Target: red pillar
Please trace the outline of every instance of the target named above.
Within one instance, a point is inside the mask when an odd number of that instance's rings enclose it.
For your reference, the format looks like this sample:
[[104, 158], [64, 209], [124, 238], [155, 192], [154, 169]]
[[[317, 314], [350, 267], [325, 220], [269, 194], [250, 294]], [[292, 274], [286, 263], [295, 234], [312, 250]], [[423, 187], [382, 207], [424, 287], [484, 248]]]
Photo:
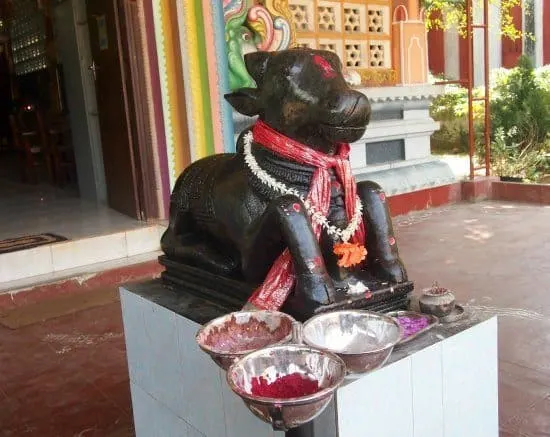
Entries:
[[[512, 68], [517, 66], [518, 60], [522, 53], [523, 45], [523, 41], [522, 37], [512, 40], [510, 38], [502, 36], [502, 66], [505, 68]], [[521, 6], [516, 6], [511, 9], [511, 13], [516, 29], [522, 30], [522, 10]]]
[[543, 64], [550, 64], [550, 4], [548, 1], [544, 1], [543, 4]]
[[469, 47], [467, 38], [459, 35], [459, 76], [460, 80], [466, 81], [468, 78], [468, 51]]
[[[445, 74], [445, 43], [443, 30], [438, 28], [439, 29], [430, 29], [428, 33], [428, 55], [429, 69], [432, 74]], [[433, 15], [432, 20], [437, 19], [441, 19], [441, 13], [437, 10]]]

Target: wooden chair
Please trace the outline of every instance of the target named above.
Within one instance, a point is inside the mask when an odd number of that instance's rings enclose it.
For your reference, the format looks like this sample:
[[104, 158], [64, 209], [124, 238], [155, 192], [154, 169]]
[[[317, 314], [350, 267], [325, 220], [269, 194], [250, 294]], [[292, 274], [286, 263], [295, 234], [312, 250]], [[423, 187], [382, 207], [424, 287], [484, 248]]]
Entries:
[[48, 124], [47, 128], [48, 136], [48, 140], [55, 177], [56, 185], [63, 186], [70, 182], [76, 182], [76, 167], [73, 146], [72, 146], [70, 125], [65, 117], [61, 116], [60, 117], [52, 118]]
[[38, 183], [41, 179], [41, 168], [46, 167], [49, 183], [54, 183], [54, 172], [43, 117], [40, 110], [34, 105], [26, 105], [15, 114], [10, 115], [10, 124], [15, 148], [20, 154], [23, 172], [22, 179], [26, 182]]

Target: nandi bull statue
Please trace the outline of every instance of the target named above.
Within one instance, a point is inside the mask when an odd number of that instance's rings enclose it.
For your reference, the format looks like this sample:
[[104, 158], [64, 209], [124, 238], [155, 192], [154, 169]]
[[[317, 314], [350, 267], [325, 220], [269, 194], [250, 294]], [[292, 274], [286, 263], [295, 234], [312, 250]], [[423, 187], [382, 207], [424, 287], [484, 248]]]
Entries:
[[370, 118], [370, 105], [364, 94], [349, 88], [344, 79], [339, 58], [331, 52], [306, 49], [292, 49], [278, 52], [255, 52], [244, 56], [247, 68], [258, 88], [243, 88], [225, 96], [236, 110], [248, 116], [259, 116], [255, 124], [240, 134], [236, 153], [211, 156], [195, 162], [184, 171], [176, 182], [171, 199], [169, 227], [160, 241], [165, 255], [160, 261], [168, 268], [163, 277], [170, 282], [221, 300], [232, 298], [232, 303], [248, 308], [281, 309], [303, 320], [316, 312], [345, 307], [382, 308], [392, 309], [404, 306], [412, 287], [400, 258], [384, 193], [374, 182], [356, 183], [352, 175], [348, 156], [351, 142], [361, 139]]

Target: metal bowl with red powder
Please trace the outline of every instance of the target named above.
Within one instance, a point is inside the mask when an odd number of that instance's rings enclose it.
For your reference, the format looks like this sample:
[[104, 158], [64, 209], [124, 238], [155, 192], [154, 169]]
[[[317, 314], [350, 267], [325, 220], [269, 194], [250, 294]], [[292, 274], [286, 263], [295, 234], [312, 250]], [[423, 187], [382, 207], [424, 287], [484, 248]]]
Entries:
[[241, 311], [228, 314], [213, 320], [201, 328], [197, 334], [196, 340], [200, 348], [211, 356], [214, 361], [222, 368], [226, 370], [236, 361], [243, 356], [258, 349], [273, 345], [287, 343], [292, 340], [292, 327], [295, 320], [290, 316], [282, 312], [263, 310], [259, 311]]
[[284, 431], [297, 427], [312, 420], [322, 412], [333, 397], [334, 393], [344, 380], [346, 369], [344, 362], [336, 355], [303, 345], [286, 344], [266, 348], [250, 353], [232, 365], [226, 375], [229, 386], [240, 397], [251, 412], [264, 421], [272, 425], [275, 430]]

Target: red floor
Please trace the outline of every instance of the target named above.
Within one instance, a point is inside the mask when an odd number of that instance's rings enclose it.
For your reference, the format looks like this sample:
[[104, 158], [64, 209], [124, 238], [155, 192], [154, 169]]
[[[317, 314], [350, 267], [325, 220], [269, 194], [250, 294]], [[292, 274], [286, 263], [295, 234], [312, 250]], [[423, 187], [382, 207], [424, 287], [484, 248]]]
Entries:
[[[435, 280], [455, 290], [458, 300], [486, 311], [499, 314], [500, 394], [500, 412], [501, 436], [536, 437], [550, 434], [550, 293], [550, 207], [496, 203], [462, 204], [396, 218], [395, 222], [401, 251], [418, 290], [429, 285]], [[13, 331], [0, 327], [0, 436], [81, 437], [116, 437], [133, 435], [128, 379], [119, 304], [110, 304]]]
[[44, 437], [124, 437], [133, 435], [129, 386], [120, 308], [117, 303], [91, 309], [15, 330], [0, 327], [0, 434], [3, 437], [37, 436]]

